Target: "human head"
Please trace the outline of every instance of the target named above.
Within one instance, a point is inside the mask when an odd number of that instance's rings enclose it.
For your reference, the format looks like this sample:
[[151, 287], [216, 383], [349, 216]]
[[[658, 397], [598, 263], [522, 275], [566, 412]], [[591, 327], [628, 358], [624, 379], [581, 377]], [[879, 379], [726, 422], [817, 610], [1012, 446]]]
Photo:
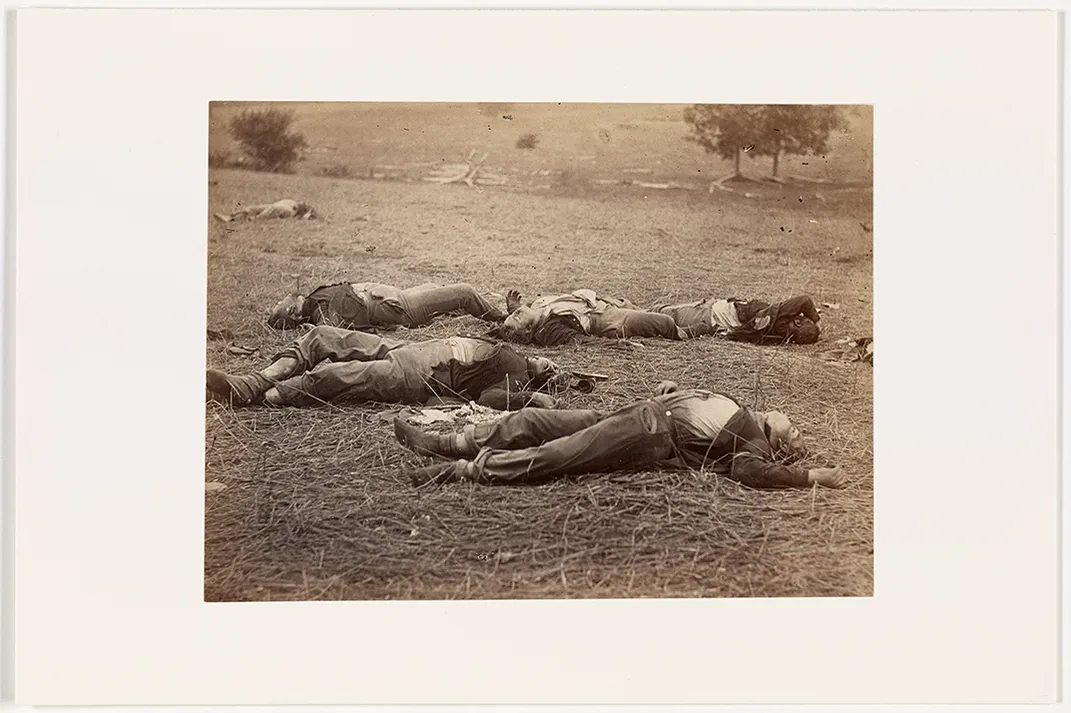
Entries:
[[317, 216], [312, 206], [304, 202], [298, 202], [296, 208], [296, 218], [315, 219]]
[[530, 340], [531, 332], [537, 324], [540, 316], [538, 311], [526, 306], [522, 306], [510, 313], [499, 328], [499, 335], [505, 340], [524, 343]]
[[792, 460], [796, 460], [806, 455], [807, 451], [802, 435], [799, 430], [784, 413], [777, 411], [769, 411], [764, 414], [771, 447], [777, 452]]
[[272, 310], [268, 319], [268, 326], [277, 329], [295, 328], [304, 321], [301, 314], [305, 299], [301, 294], [291, 293], [277, 304]]
[[816, 323], [809, 318], [804, 316], [795, 316], [786, 326], [786, 341], [803, 345], [817, 343], [820, 334], [820, 330]]

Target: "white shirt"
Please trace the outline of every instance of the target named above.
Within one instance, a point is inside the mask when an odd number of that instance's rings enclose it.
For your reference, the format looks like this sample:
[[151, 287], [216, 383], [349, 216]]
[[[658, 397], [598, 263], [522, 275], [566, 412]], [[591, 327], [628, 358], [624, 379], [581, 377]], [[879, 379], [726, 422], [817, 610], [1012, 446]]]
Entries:
[[741, 326], [738, 314], [734, 304], [725, 299], [713, 301], [710, 310], [710, 317], [711, 325], [725, 329], [733, 329]]
[[664, 405], [675, 421], [695, 437], [713, 440], [717, 437], [728, 422], [740, 409], [740, 405], [726, 396], [703, 390], [688, 389], [657, 397], [658, 401]]
[[598, 297], [594, 291], [589, 289], [579, 289], [570, 293], [561, 295], [545, 295], [536, 298], [529, 308], [521, 308], [508, 317], [505, 324], [512, 328], [533, 328], [553, 316], [571, 314], [577, 319], [585, 333], [590, 333], [591, 325], [591, 314], [601, 314], [615, 305]]

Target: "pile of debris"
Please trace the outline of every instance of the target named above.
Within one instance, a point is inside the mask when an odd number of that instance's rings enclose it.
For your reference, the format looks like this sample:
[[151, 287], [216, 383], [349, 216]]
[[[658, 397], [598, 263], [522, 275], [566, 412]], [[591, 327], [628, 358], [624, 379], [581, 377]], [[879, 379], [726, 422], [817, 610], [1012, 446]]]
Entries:
[[863, 362], [873, 366], [874, 358], [874, 345], [872, 337], [852, 338], [841, 338], [836, 341], [837, 347], [823, 352], [819, 355], [823, 360], [841, 362]]
[[445, 184], [462, 182], [471, 187], [494, 185], [503, 185], [507, 183], [507, 179], [503, 174], [484, 169], [483, 164], [489, 155], [485, 152], [478, 161], [474, 161], [475, 148], [469, 154], [464, 164], [446, 164], [438, 166], [430, 171], [430, 176], [422, 177], [423, 181]]
[[465, 425], [496, 421], [507, 413], [471, 402], [463, 403], [458, 399], [446, 399], [432, 407], [394, 407], [380, 413], [380, 419], [388, 422], [398, 417], [402, 418], [406, 421], [432, 431], [450, 431], [461, 428]]

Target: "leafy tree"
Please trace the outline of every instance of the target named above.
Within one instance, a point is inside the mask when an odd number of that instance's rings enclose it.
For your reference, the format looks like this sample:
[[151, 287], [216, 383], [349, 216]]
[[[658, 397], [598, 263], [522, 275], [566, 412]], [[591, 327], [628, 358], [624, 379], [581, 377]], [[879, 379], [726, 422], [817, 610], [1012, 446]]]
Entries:
[[299, 132], [291, 131], [291, 127], [296, 118], [294, 111], [271, 108], [264, 109], [246, 109], [231, 119], [228, 126], [230, 134], [239, 145], [243, 153], [248, 156], [254, 169], [273, 172], [289, 172], [300, 156], [300, 151], [308, 146], [307, 139]]
[[845, 126], [845, 120], [837, 106], [796, 105], [696, 105], [685, 109], [684, 118], [694, 132], [686, 138], [703, 146], [706, 151], [734, 161], [734, 176], [740, 176], [741, 155], [746, 151], [754, 156], [770, 156], [773, 160], [773, 176], [778, 177], [781, 156], [788, 154], [799, 155], [828, 151], [828, 140], [832, 132]]
[[709, 153], [715, 153], [725, 160], [734, 160], [734, 176], [741, 176], [741, 157], [745, 149], [754, 142], [757, 134], [756, 129], [762, 107], [758, 105], [722, 105], [698, 104], [684, 110], [684, 120], [691, 126], [693, 133], [688, 139], [701, 145]]
[[820, 154], [828, 152], [828, 141], [832, 132], [845, 127], [846, 123], [838, 107], [825, 105], [767, 105], [763, 113], [763, 137], [756, 147], [758, 155], [767, 155], [773, 158], [772, 176], [778, 177], [781, 156], [785, 154], [797, 155]]

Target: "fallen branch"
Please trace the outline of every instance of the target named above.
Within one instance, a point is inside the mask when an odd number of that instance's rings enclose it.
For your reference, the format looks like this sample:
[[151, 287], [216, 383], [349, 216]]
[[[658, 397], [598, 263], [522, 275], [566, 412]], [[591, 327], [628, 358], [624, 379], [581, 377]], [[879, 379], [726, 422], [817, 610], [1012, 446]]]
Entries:
[[478, 161], [473, 162], [472, 158], [474, 154], [474, 150], [469, 153], [467, 164], [450, 164], [437, 168], [431, 172], [431, 176], [421, 178], [425, 181], [444, 184], [462, 182], [473, 188], [477, 184], [484, 185], [503, 185], [507, 183], [507, 179], [500, 174], [483, 171], [482, 166], [488, 155], [486, 151]]
[[728, 192], [735, 193], [734, 189], [724, 185], [724, 182], [731, 178], [735, 177], [737, 175], [735, 172], [726, 175], [712, 182], [709, 187], [708, 192], [712, 194], [715, 188]]
[[822, 184], [829, 183], [832, 182], [828, 179], [814, 178], [797, 175], [792, 175], [788, 177], [794, 181], [806, 182], [811, 183], [818, 183]]

